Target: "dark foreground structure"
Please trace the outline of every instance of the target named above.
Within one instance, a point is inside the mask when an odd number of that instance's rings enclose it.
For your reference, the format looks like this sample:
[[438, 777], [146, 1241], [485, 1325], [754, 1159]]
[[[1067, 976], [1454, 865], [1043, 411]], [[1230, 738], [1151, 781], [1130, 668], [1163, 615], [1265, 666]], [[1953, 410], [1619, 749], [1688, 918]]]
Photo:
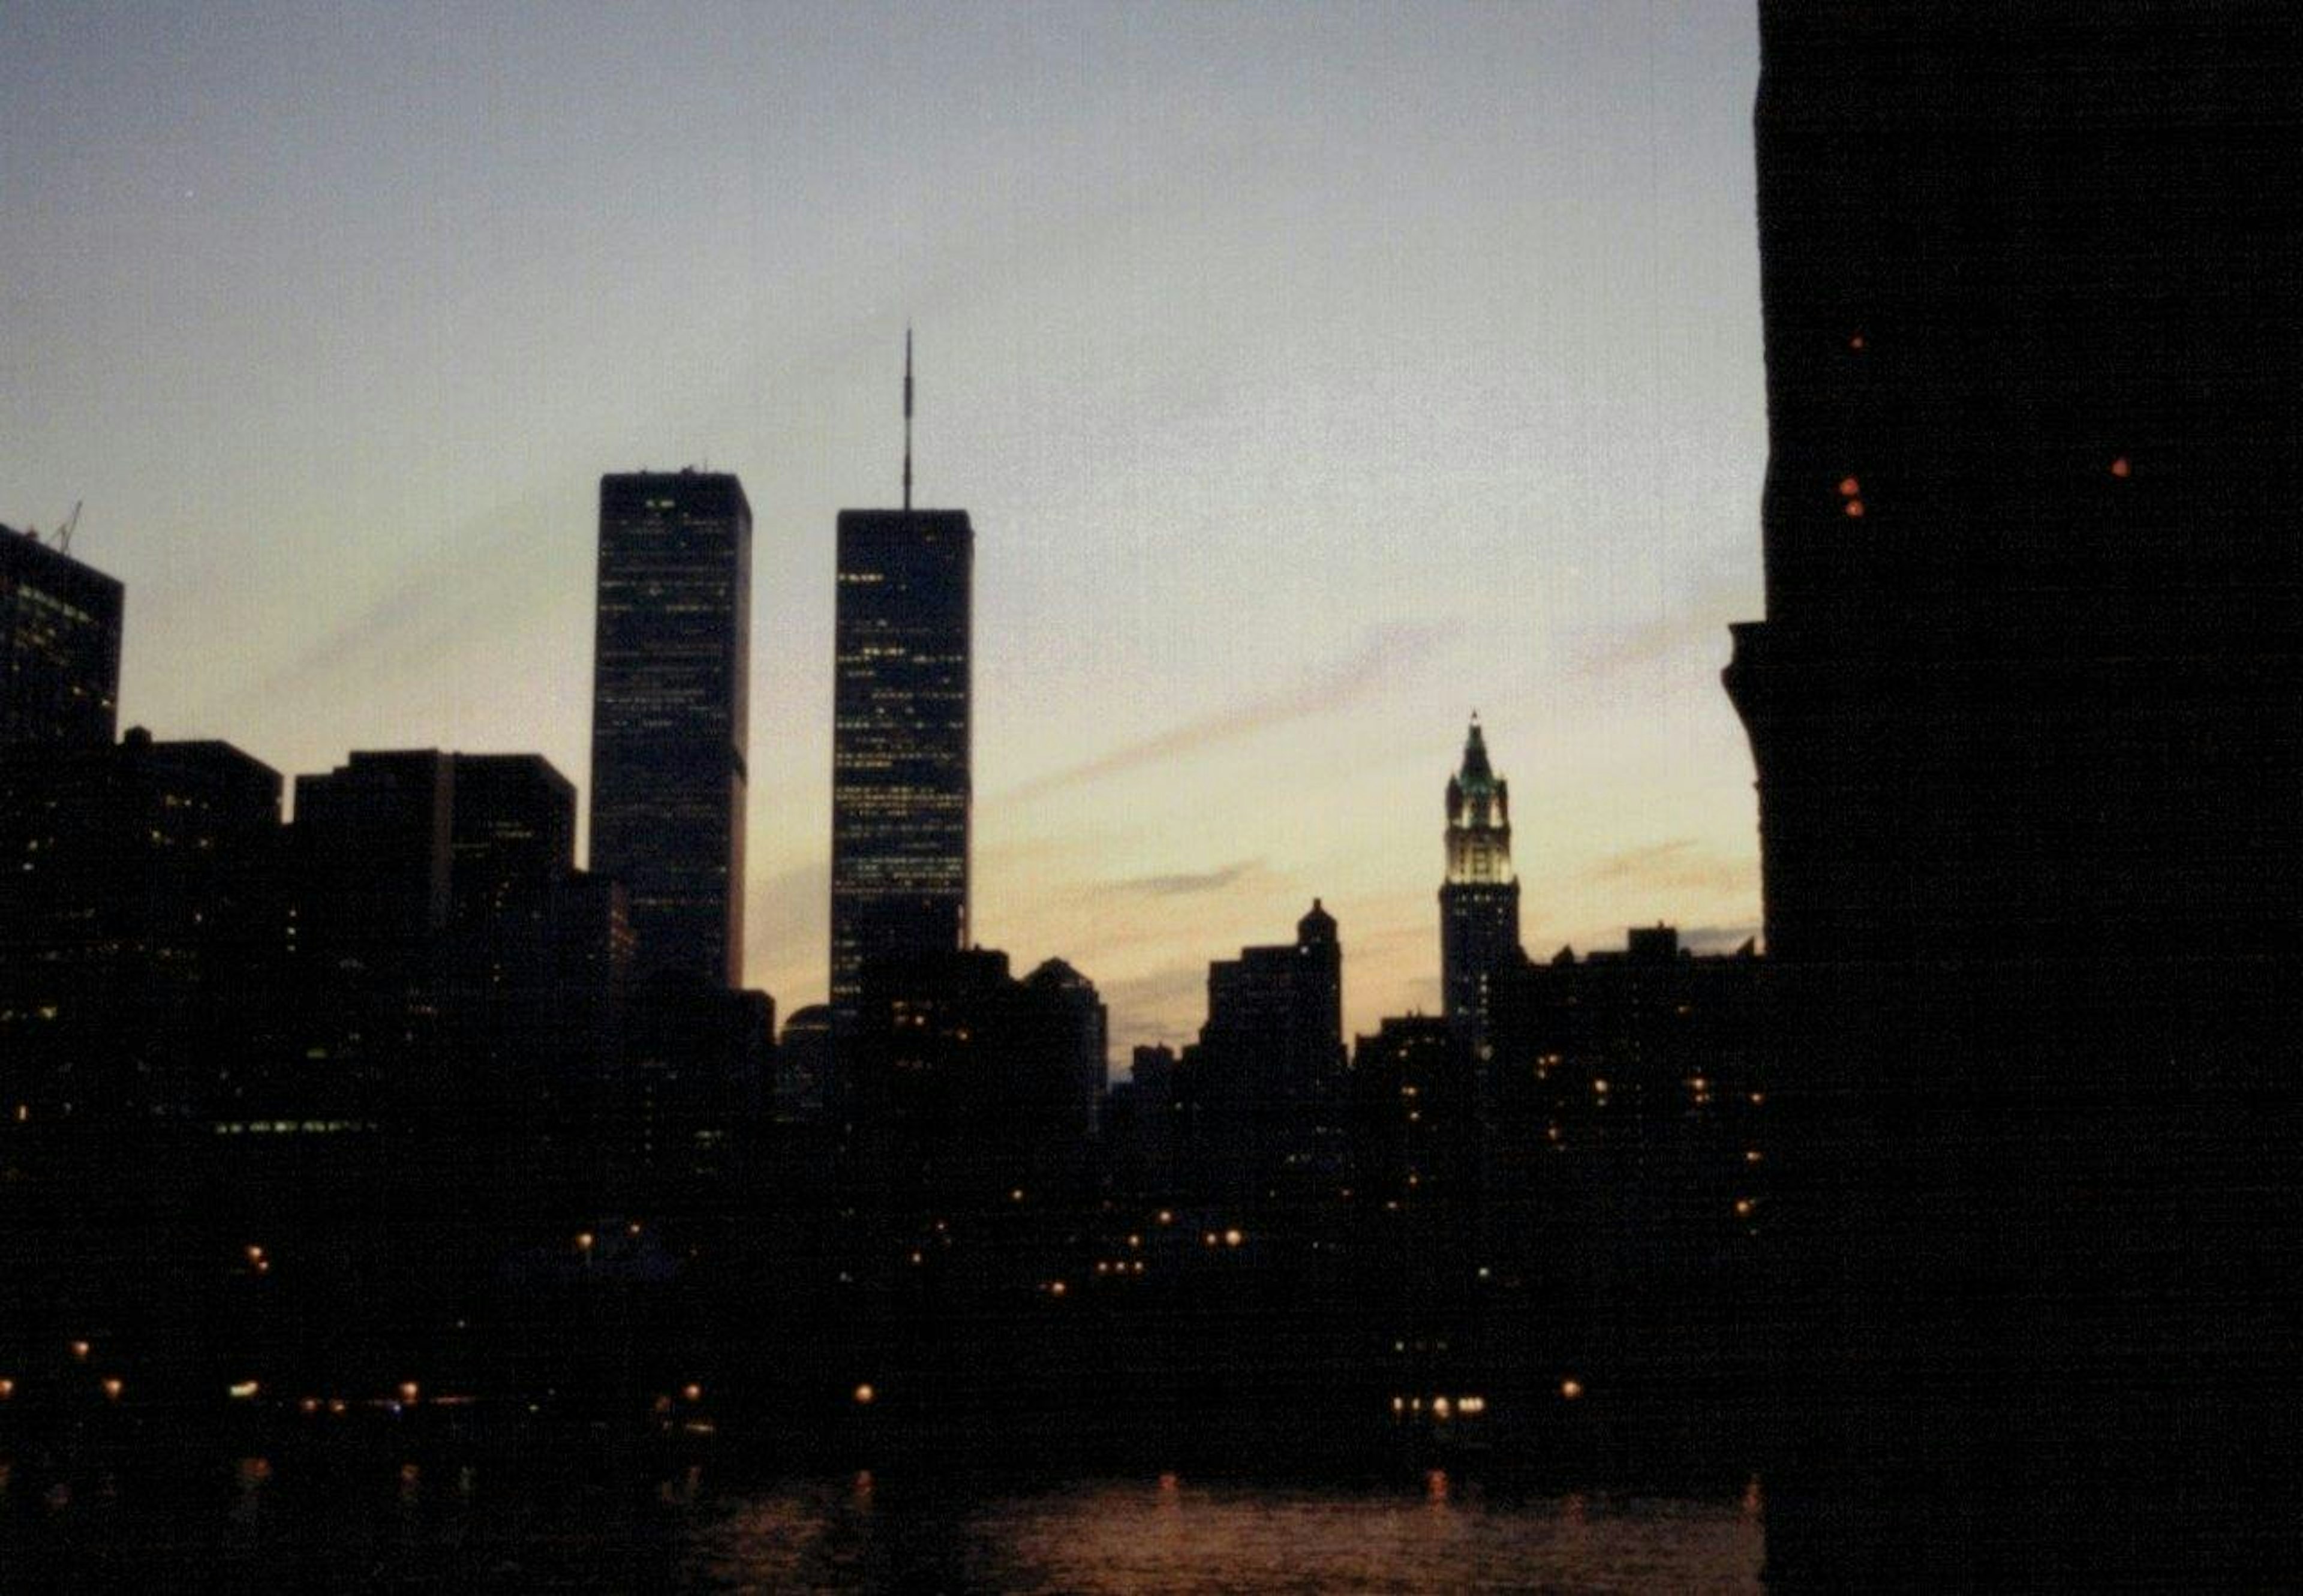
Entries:
[[1784, 1274], [1776, 1392], [1783, 1423], [1766, 1476], [1769, 1580], [1777, 1590], [2222, 1588], [2293, 1577], [2295, 1386], [2275, 1356], [2291, 1338], [2299, 1178], [2295, 1073], [2303, 882], [2303, 583], [2299, 583], [2299, 305], [2303, 305], [2303, 19], [2277, 4], [1819, 5], [1764, 0], [1757, 159], [1772, 452], [1765, 500], [1767, 619], [1739, 628], [1727, 681], [1759, 766], [1780, 1159], [1767, 1234]]

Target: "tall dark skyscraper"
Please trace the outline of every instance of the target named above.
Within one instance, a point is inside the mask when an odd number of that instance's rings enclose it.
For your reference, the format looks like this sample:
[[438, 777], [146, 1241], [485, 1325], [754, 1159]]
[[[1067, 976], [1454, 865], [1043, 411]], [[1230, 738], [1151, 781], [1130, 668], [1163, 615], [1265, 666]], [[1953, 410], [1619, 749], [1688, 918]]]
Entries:
[[905, 408], [904, 508], [893, 511], [841, 511], [838, 519], [831, 931], [831, 1001], [837, 1030], [846, 1032], [855, 1022], [867, 959], [957, 950], [967, 943], [971, 792], [972, 529], [966, 511], [911, 509], [912, 377], [907, 334]]
[[122, 583], [42, 543], [35, 535], [0, 526], [0, 744], [16, 741], [104, 745], [113, 742], [116, 730], [123, 593]]
[[2302, 1185], [2294, 1072], [2303, 925], [2303, 552], [2293, 502], [2302, 469], [2303, 30], [2290, 7], [2250, 4], [1837, 5], [1762, 0], [1757, 169], [1771, 453], [1764, 502], [1767, 620], [1739, 627], [1727, 682], [1758, 765], [1779, 1156], [1758, 1228], [1776, 1256], [1778, 1437], [1765, 1478], [1770, 1582], [1779, 1590], [2265, 1588], [2292, 1576], [2297, 1526], [2293, 1379], [2285, 1373]]
[[1485, 1034], [1491, 990], [1520, 959], [1519, 885], [1512, 867], [1507, 783], [1493, 775], [1477, 716], [1471, 722], [1460, 771], [1449, 780], [1447, 790], [1447, 876], [1440, 891], [1444, 1004], [1447, 1020], [1461, 1033], [1474, 1039]]
[[602, 477], [593, 724], [590, 857], [592, 870], [622, 882], [636, 943], [634, 974], [681, 973], [721, 988], [740, 985], [743, 956], [751, 512], [736, 476], [688, 471], [611, 475]]

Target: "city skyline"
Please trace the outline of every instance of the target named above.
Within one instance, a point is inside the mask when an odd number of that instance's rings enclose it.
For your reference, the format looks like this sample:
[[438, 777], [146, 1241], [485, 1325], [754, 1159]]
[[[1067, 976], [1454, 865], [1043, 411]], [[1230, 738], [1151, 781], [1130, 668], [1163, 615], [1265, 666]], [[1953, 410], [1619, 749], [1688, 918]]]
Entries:
[[[328, 769], [357, 747], [533, 752], [586, 771], [592, 483], [603, 470], [704, 464], [744, 477], [758, 527], [747, 979], [791, 1011], [824, 994], [834, 510], [890, 494], [898, 460], [886, 360], [908, 312], [922, 323], [921, 498], [968, 504], [989, 529], [978, 553], [975, 940], [1084, 970], [1112, 1003], [1114, 1049], [1196, 1030], [1209, 958], [1273, 937], [1320, 895], [1345, 925], [1347, 1028], [1438, 1001], [1436, 783], [1475, 707], [1517, 780], [1527, 945], [1587, 947], [1660, 916], [1740, 942], [1758, 920], [1749, 757], [1715, 686], [1730, 619], [1756, 611], [1761, 434], [1748, 147], [1751, 19], [1597, 16], [1539, 8], [1385, 20], [1273, 10], [1204, 24], [1084, 13], [968, 20], [936, 47], [872, 21], [707, 15], [683, 31], [617, 20], [480, 21], [441, 59], [442, 13], [380, 21], [356, 38], [309, 17], [246, 40], [266, 19], [152, 19], [110, 39], [62, 12], [4, 23], [6, 88], [28, 116], [1, 321], [21, 358], [0, 439], [1, 519], [46, 526], [87, 498], [75, 552], [131, 587], [121, 723], [232, 742], [288, 773]], [[708, 139], [652, 114], [607, 136], [585, 96], [610, 67], [688, 83]], [[888, 82], [889, 129], [857, 134], [839, 87]], [[119, 249], [116, 218], [138, 208], [168, 268]], [[756, 122], [750, 112], [810, 72], [829, 85]], [[654, 220], [665, 206], [703, 220], [674, 243]], [[223, 383], [239, 407], [218, 435], [207, 393]]]

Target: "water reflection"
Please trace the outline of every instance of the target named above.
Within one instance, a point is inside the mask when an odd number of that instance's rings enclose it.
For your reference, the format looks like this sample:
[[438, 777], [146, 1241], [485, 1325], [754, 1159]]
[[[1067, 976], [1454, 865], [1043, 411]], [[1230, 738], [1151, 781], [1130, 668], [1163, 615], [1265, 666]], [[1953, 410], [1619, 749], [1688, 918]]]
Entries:
[[1519, 1496], [1445, 1470], [1367, 1489], [1185, 1479], [1175, 1474], [999, 1488], [892, 1471], [737, 1483], [695, 1467], [614, 1484], [595, 1468], [536, 1469], [290, 1454], [140, 1473], [112, 1490], [88, 1489], [28, 1513], [21, 1474], [0, 1525], [0, 1566], [27, 1570], [53, 1589], [150, 1583], [196, 1550], [221, 1586], [703, 1591], [873, 1591], [1129, 1593], [1380, 1592], [1403, 1596], [1466, 1591], [1757, 1592], [1761, 1530], [1749, 1498], [1701, 1502], [1600, 1496]]
[[1386, 1592], [1402, 1596], [1480, 1590], [1757, 1592], [1759, 1531], [1732, 1499], [1714, 1503], [1582, 1498], [1496, 1500], [1434, 1470], [1421, 1492], [1187, 1483], [1177, 1479], [1090, 1482], [973, 1499], [885, 1479], [871, 1499], [801, 1484], [733, 1497], [688, 1522], [676, 1541], [675, 1585], [708, 1590], [913, 1590], [1171, 1596], [1204, 1592]]

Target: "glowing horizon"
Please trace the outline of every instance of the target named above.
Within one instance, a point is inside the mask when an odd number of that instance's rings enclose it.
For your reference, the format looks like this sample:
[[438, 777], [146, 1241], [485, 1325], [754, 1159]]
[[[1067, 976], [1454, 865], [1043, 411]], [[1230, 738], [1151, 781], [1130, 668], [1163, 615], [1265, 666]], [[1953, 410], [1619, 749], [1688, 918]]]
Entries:
[[1740, 943], [1759, 920], [1750, 761], [1717, 680], [1729, 621], [1760, 612], [1757, 505], [1765, 455], [1750, 191], [1751, 18], [1537, 5], [1421, 13], [1286, 6], [1227, 13], [681, 9], [669, 13], [416, 10], [365, 17], [20, 8], [0, 21], [0, 86], [14, 110], [0, 334], [13, 358], [0, 422], [0, 520], [47, 526], [84, 498], [74, 554], [128, 584], [121, 725], [232, 741], [292, 777], [368, 748], [540, 751], [581, 788], [587, 747], [596, 481], [601, 472], [693, 463], [738, 473], [755, 506], [755, 563], [747, 978], [789, 1012], [822, 999], [827, 935], [833, 514], [898, 498], [903, 325], [918, 325], [917, 502], [966, 508], [977, 529], [974, 926], [1023, 969], [1060, 955], [1096, 983], [1113, 1010], [1113, 1052], [1197, 1030], [1208, 961], [1283, 940], [1315, 895], [1340, 921], [1348, 1026], [1437, 1007], [1443, 790], [1474, 707], [1512, 793], [1527, 947], [1619, 945], [1624, 926], [1669, 919], [1708, 946]]

